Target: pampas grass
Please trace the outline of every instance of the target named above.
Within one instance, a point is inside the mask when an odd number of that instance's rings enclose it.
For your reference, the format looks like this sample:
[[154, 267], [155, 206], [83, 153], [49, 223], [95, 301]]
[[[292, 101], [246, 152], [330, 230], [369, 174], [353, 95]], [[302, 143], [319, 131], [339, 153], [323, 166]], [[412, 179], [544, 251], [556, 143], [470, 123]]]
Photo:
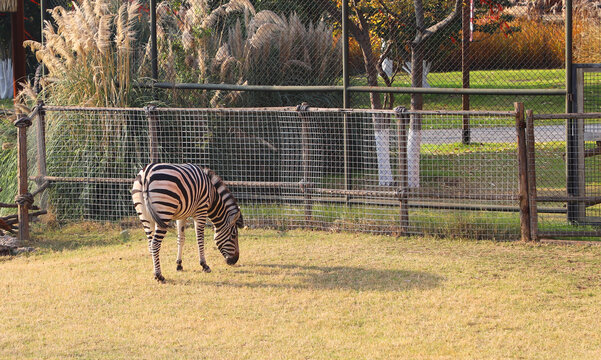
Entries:
[[1, 1], [0, 2], [0, 12], [16, 12], [17, 10], [17, 5], [19, 0], [3, 0]]
[[595, 7], [593, 3], [580, 2], [576, 9], [574, 20], [574, 58], [577, 63], [597, 63], [601, 62], [601, 8]]
[[139, 19], [139, 3], [135, 1], [123, 3], [114, 14], [110, 10], [114, 7], [110, 0], [83, 0], [78, 3], [73, 3], [73, 7], [70, 11], [62, 7], [56, 7], [50, 13], [57, 26], [56, 30], [48, 21], [43, 29], [45, 44], [30, 40], [23, 43], [35, 53], [37, 59], [49, 70], [43, 80], [46, 101], [53, 104], [87, 106], [127, 106], [133, 103], [132, 81], [138, 68], [134, 61], [134, 44], [136, 40], [136, 26]]
[[[233, 0], [210, 11], [206, 1], [196, 1], [182, 4], [180, 8], [173, 9], [166, 5], [159, 7], [158, 15], [159, 53], [164, 54], [161, 58], [162, 77], [174, 82], [287, 85], [334, 85], [340, 74], [340, 44], [333, 35], [332, 29], [323, 22], [303, 24], [297, 15], [282, 16], [270, 11], [257, 12], [248, 0]], [[257, 94], [233, 94], [226, 96], [219, 91], [212, 95], [208, 104], [193, 104], [197, 106], [225, 106], [242, 105], [239, 101], [251, 98]], [[175, 13], [180, 20], [175, 22]], [[246, 101], [245, 105], [254, 105]]]
[[[72, 9], [57, 7], [51, 11], [55, 26], [47, 22], [43, 30], [45, 42], [26, 41], [25, 46], [29, 47], [47, 70], [46, 75], [41, 79], [42, 93], [36, 93], [31, 85], [26, 86], [19, 96], [21, 102], [29, 104], [41, 97], [49, 105], [93, 107], [127, 107], [143, 105], [147, 97], [132, 84], [138, 78], [140, 65], [136, 59], [142, 59], [136, 48], [142, 14], [138, 1], [94, 0], [83, 0], [73, 3]], [[146, 151], [143, 146], [133, 146], [134, 134], [145, 131], [144, 123], [136, 121], [135, 114], [124, 112], [113, 112], [92, 111], [79, 113], [69, 112], [47, 112], [46, 124], [47, 167], [66, 176], [101, 177], [119, 172], [132, 177], [134, 169], [139, 168], [141, 161], [126, 151], [114, 151], [118, 149], [135, 148], [141, 155]], [[82, 197], [89, 197], [94, 204], [104, 204], [112, 185], [82, 184], [74, 188], [73, 184], [56, 183], [49, 190], [49, 201], [60, 216], [82, 217], [87, 214], [98, 215], [101, 211], [110, 212], [117, 218], [122, 215], [108, 204], [99, 211], [76, 206]]]

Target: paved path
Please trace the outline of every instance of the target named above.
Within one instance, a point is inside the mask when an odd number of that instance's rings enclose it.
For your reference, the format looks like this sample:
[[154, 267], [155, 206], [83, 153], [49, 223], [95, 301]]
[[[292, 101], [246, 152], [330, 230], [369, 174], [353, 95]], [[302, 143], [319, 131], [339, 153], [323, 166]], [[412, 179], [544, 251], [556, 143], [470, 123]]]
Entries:
[[[486, 128], [480, 127], [471, 128], [471, 141], [474, 143], [509, 143], [516, 142], [517, 135], [514, 127], [490, 127]], [[422, 143], [431, 144], [435, 144], [454, 143], [462, 141], [462, 129], [438, 129], [436, 130], [424, 130], [422, 133]], [[548, 125], [544, 126], [535, 126], [535, 142], [565, 141], [565, 125]], [[591, 124], [585, 127], [585, 132], [592, 132], [601, 133], [601, 124]]]

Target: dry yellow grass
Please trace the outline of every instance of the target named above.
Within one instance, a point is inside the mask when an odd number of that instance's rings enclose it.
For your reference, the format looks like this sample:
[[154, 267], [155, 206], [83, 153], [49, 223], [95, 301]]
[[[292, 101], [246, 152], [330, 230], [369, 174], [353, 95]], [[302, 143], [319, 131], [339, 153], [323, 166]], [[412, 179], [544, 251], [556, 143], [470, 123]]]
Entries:
[[586, 10], [582, 10], [575, 16], [574, 31], [574, 58], [575, 62], [584, 63], [597, 63], [601, 62], [601, 10], [597, 10], [598, 12], [596, 16]]
[[32, 255], [0, 259], [0, 329], [0, 358], [71, 358], [294, 359], [489, 359], [512, 358], [543, 359], [598, 359], [601, 355], [600, 275], [601, 247], [538, 245], [425, 238], [394, 238], [358, 234], [291, 231], [244, 230], [241, 235], [241, 259], [238, 266], [228, 268], [219, 254], [210, 247], [207, 254], [213, 273], [201, 273], [191, 231], [184, 255], [184, 272], [175, 272], [175, 239], [170, 231], [161, 256], [167, 284], [157, 284], [152, 277], [152, 265], [141, 230], [132, 229], [128, 238], [115, 228], [87, 224], [35, 233], [40, 250]]
[[507, 36], [502, 32], [496, 32], [492, 35], [480, 33], [473, 34], [475, 41], [470, 44], [471, 60], [475, 67], [486, 68], [497, 68], [501, 65], [507, 69], [546, 69], [561, 68], [564, 61], [565, 38], [563, 25], [555, 23], [543, 23], [539, 20], [531, 20], [524, 18], [518, 18], [508, 24], [513, 27], [517, 27], [521, 30]]

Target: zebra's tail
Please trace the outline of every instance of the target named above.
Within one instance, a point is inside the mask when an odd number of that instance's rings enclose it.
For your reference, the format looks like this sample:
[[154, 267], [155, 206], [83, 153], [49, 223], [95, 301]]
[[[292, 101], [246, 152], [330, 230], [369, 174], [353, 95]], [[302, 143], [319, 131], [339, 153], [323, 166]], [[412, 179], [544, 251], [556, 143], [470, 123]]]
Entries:
[[150, 200], [150, 195], [148, 187], [149, 185], [148, 173], [150, 172], [148, 168], [142, 180], [142, 192], [144, 200], [145, 207], [155, 223], [162, 228], [167, 228], [167, 224], [162, 220], [154, 208], [153, 209], [152, 203]]

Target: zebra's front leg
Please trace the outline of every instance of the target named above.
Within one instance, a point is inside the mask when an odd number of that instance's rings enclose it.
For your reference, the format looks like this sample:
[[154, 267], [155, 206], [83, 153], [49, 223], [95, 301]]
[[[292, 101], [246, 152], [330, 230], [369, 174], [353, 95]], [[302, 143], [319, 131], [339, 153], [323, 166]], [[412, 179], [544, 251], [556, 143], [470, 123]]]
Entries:
[[151, 253], [153, 261], [155, 277], [156, 280], [163, 283], [165, 282], [165, 278], [162, 276], [160, 264], [160, 260], [159, 255], [162, 241], [167, 231], [166, 229], [162, 229], [157, 226], [154, 233], [154, 236], [151, 243], [150, 248]]
[[182, 271], [183, 269], [182, 262], [182, 258], [183, 248], [185, 241], [185, 226], [186, 222], [185, 219], [180, 219], [182, 220], [177, 220], [177, 228], [178, 234], [177, 241], [178, 247], [176, 263], [177, 265], [176, 271]]
[[198, 247], [199, 253], [200, 264], [204, 272], [210, 273], [211, 271], [210, 267], [207, 265], [205, 257], [204, 248], [204, 230], [206, 222], [206, 215], [197, 215], [194, 221], [195, 223], [195, 228]]

